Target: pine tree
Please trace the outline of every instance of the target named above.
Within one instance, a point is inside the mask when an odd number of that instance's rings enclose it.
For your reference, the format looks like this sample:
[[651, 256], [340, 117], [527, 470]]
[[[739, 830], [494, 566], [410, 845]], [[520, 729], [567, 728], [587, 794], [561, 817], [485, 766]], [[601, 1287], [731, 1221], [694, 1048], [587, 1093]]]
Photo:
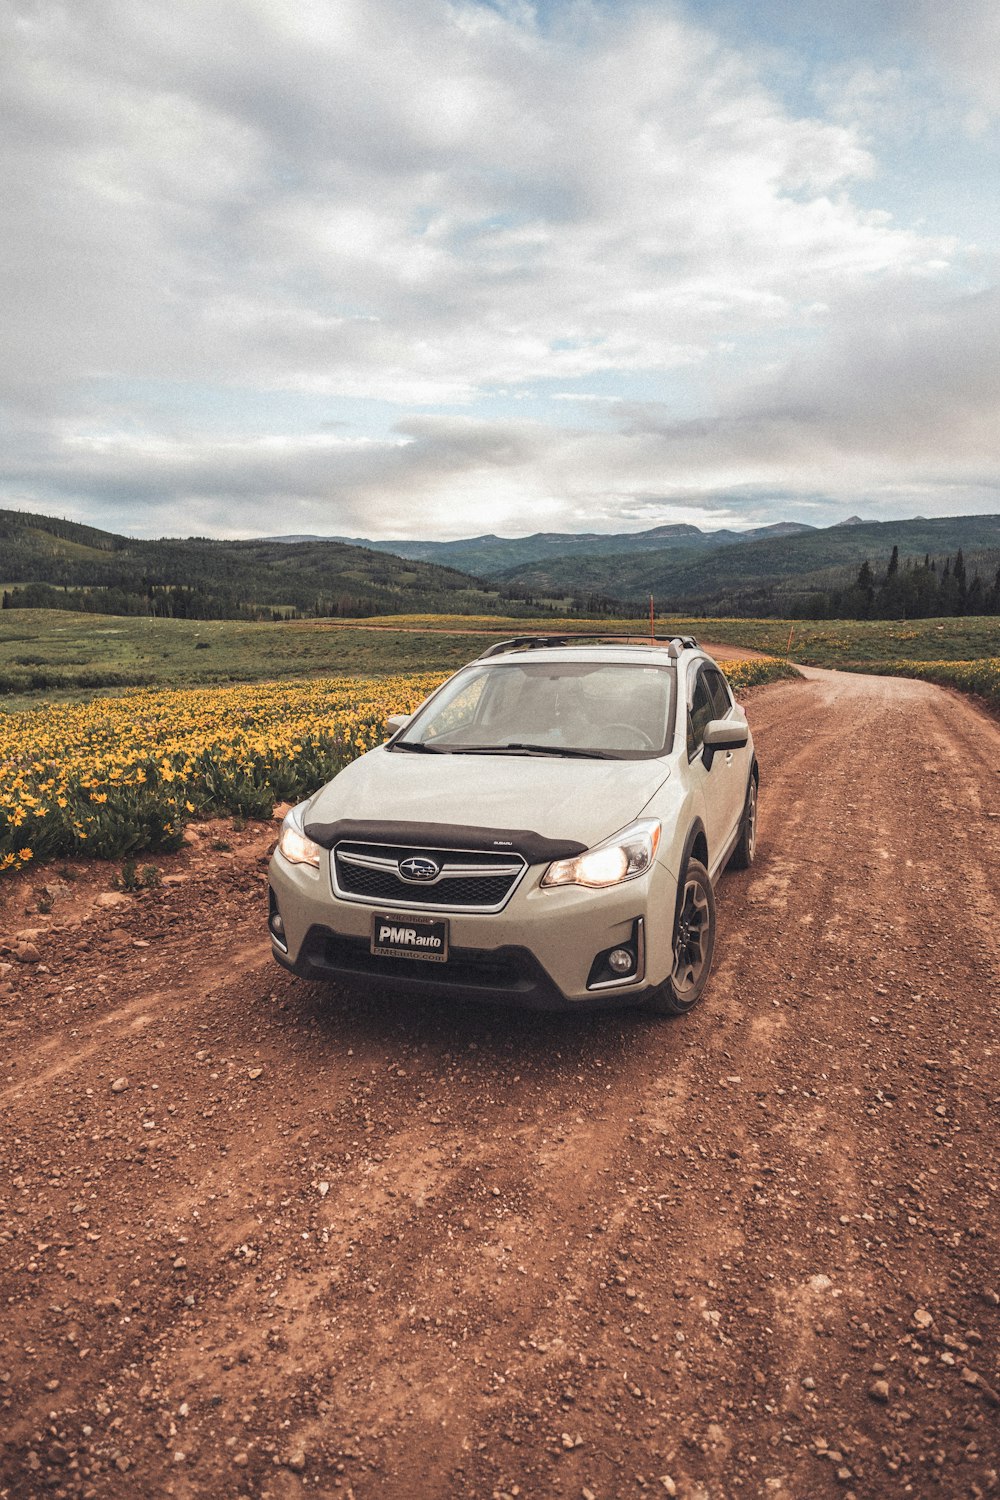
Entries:
[[994, 614], [1000, 614], [1000, 568], [999, 566], [987, 601], [987, 613]]
[[966, 571], [962, 549], [959, 548], [956, 557], [953, 576], [957, 589], [956, 605], [958, 614], [966, 613], [967, 597], [967, 588]]

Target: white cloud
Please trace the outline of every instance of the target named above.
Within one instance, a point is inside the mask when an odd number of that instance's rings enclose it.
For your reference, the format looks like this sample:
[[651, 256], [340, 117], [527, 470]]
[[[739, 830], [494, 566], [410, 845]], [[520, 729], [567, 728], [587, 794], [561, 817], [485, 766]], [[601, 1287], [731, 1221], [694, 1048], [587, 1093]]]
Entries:
[[993, 116], [1000, 112], [1000, 12], [994, 0], [961, 0], [961, 6], [944, 5], [937, 0], [912, 0], [902, 9], [904, 18], [951, 78], [955, 80], [984, 111]]
[[[616, 512], [745, 482], [809, 483], [839, 460], [900, 471], [913, 399], [864, 349], [865, 319], [914, 303], [912, 288], [930, 286], [935, 368], [959, 390], [970, 332], [943, 292], [957, 244], [909, 230], [851, 197], [874, 173], [859, 102], [886, 88], [883, 76], [840, 89], [836, 119], [801, 118], [768, 92], [745, 57], [668, 6], [568, 7], [540, 28], [530, 7], [416, 0], [223, 0], [211, 6], [108, 0], [100, 7], [38, 7], [8, 2], [4, 72], [7, 118], [0, 168], [8, 228], [0, 261], [6, 353], [0, 377], [10, 427], [3, 495], [41, 508], [53, 497], [135, 529], [254, 530], [281, 506], [294, 529], [467, 531], [535, 523], [541, 513], [581, 525], [613, 523]], [[682, 430], [666, 411], [615, 431], [616, 408], [594, 402], [595, 430], [482, 418], [480, 409], [495, 391], [651, 371], [697, 382], [702, 421]], [[276, 430], [248, 442], [244, 418], [221, 440], [217, 412], [244, 390], [371, 402], [366, 442]], [[880, 442], [870, 408], [844, 394], [884, 380], [898, 406]], [[166, 416], [148, 389], [159, 381], [192, 393]], [[728, 357], [760, 342], [767, 383]], [[820, 417], [774, 417], [793, 388]], [[976, 425], [966, 431], [981, 464], [997, 457]], [[949, 463], [962, 456], [944, 423], [932, 425]], [[210, 432], [203, 392], [215, 392]]]

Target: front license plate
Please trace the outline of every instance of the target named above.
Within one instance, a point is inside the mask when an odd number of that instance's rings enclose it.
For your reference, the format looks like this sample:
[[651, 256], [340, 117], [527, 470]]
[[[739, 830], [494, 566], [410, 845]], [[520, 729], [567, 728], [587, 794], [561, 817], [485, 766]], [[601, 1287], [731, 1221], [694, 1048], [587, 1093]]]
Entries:
[[410, 915], [376, 914], [373, 919], [371, 949], [373, 956], [396, 958], [408, 958], [440, 963], [446, 962], [448, 957], [448, 921], [444, 919], [433, 919]]

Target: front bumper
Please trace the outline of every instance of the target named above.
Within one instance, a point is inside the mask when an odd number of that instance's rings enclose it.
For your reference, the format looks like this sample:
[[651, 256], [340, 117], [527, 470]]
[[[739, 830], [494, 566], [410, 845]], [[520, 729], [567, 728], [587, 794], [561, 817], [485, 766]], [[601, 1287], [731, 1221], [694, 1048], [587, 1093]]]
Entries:
[[[670, 941], [677, 877], [657, 862], [641, 877], [601, 891], [572, 886], [543, 890], [539, 884], [545, 865], [530, 867], [506, 906], [500, 912], [432, 911], [449, 922], [449, 959], [443, 964], [374, 956], [370, 951], [372, 914], [391, 907], [340, 899], [334, 892], [327, 858], [318, 869], [290, 864], [276, 852], [270, 867], [271, 902], [282, 918], [280, 939], [271, 934], [275, 960], [301, 977], [315, 980], [343, 976], [419, 993], [447, 995], [466, 1000], [500, 1000], [533, 1009], [592, 1009], [637, 1004], [666, 978], [671, 964]], [[639, 959], [634, 974], [609, 984], [607, 973], [594, 969], [598, 956], [617, 946], [631, 947]]]

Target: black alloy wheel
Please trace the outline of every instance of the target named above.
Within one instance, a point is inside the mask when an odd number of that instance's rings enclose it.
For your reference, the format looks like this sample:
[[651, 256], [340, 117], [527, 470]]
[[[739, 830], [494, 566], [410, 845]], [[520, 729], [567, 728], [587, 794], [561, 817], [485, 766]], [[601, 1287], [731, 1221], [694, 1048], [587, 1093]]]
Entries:
[[715, 898], [708, 871], [700, 861], [690, 858], [680, 886], [673, 935], [673, 965], [669, 978], [648, 1000], [649, 1006], [659, 1014], [680, 1015], [690, 1010], [702, 995], [709, 977], [714, 949], [716, 926]]

